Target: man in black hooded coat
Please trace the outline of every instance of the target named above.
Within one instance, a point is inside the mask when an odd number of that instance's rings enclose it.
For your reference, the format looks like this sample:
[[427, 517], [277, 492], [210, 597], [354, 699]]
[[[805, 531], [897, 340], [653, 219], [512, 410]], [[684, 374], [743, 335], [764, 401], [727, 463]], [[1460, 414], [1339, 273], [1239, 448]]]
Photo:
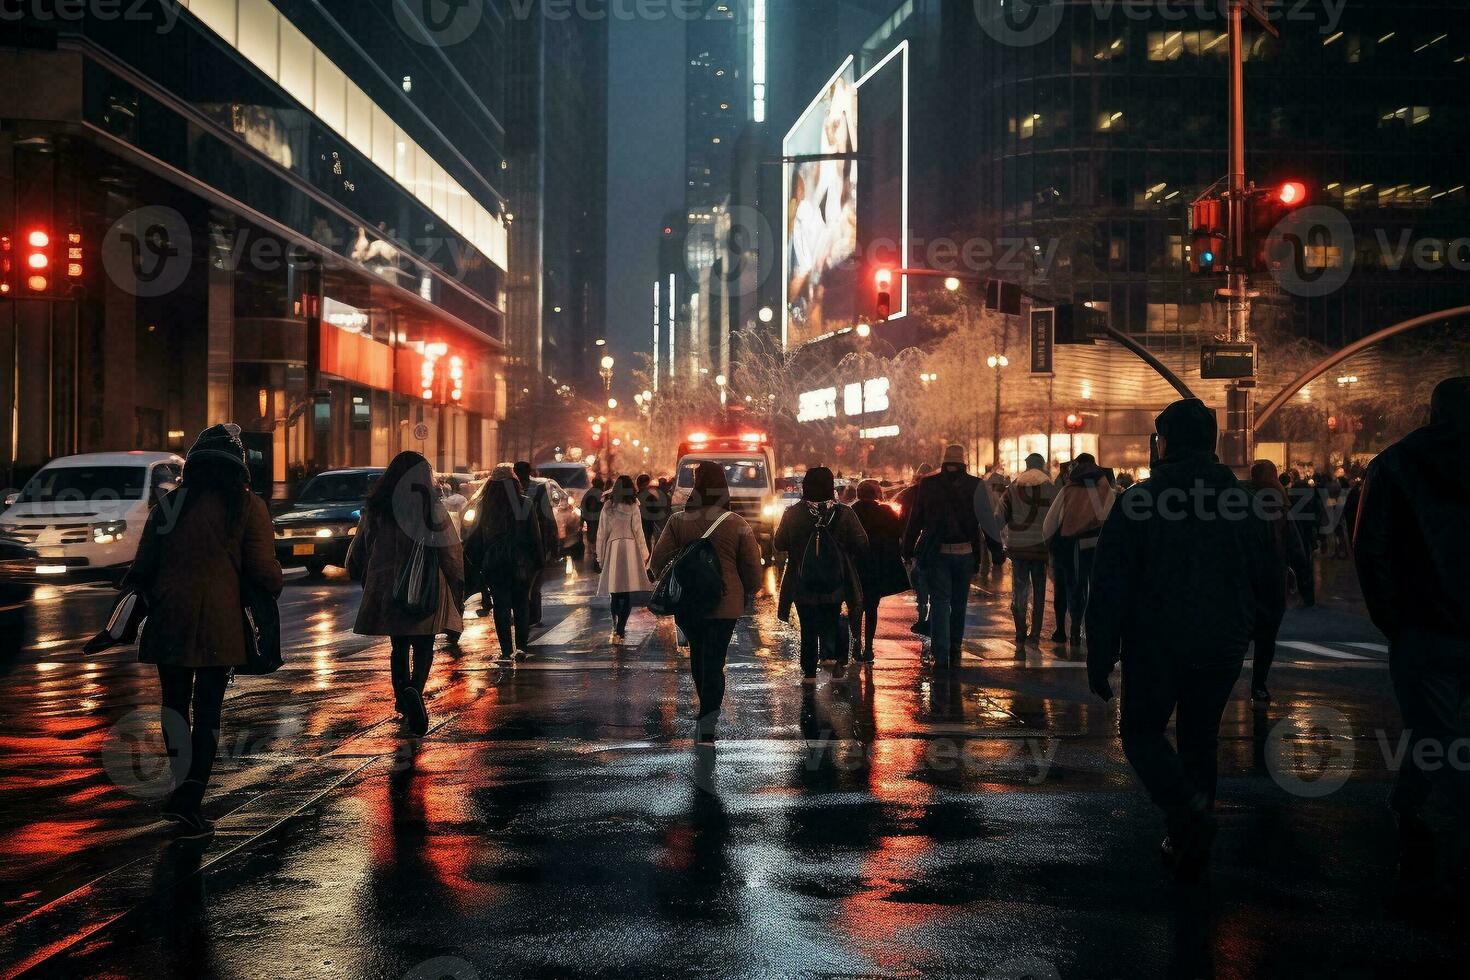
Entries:
[[[1215, 828], [1212, 813], [1217, 772], [1216, 751], [1221, 719], [1251, 642], [1258, 612], [1269, 606], [1275, 553], [1271, 527], [1253, 505], [1253, 496], [1215, 456], [1217, 425], [1215, 413], [1196, 398], [1172, 403], [1156, 420], [1161, 458], [1147, 479], [1128, 489], [1112, 508], [1099, 536], [1087, 614], [1088, 670], [1091, 689], [1106, 701], [1113, 696], [1109, 676], [1121, 660], [1124, 686], [1120, 725], [1124, 753], [1153, 800], [1166, 813], [1168, 833], [1163, 846], [1165, 860], [1180, 875], [1196, 874], [1207, 862]], [[1177, 750], [1165, 737], [1169, 719], [1176, 714]]]
[[1390, 673], [1408, 738], [1390, 802], [1399, 819], [1405, 873], [1411, 874], [1432, 871], [1432, 839], [1420, 813], [1438, 779], [1466, 811], [1470, 809], [1470, 773], [1454, 763], [1456, 747], [1470, 744], [1463, 708], [1470, 697], [1470, 575], [1466, 571], [1465, 549], [1470, 537], [1470, 376], [1441, 381], [1432, 395], [1429, 423], [1378, 455], [1370, 465], [1360, 499], [1354, 543], [1357, 569], [1369, 615], [1390, 641]]

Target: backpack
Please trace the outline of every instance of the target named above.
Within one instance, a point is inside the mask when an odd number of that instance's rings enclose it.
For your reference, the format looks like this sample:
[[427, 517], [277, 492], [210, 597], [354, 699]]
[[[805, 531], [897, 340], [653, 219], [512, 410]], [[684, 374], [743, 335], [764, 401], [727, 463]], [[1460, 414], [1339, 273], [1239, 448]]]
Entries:
[[833, 507], [825, 523], [816, 521], [802, 558], [800, 570], [800, 580], [803, 587], [812, 593], [828, 594], [842, 590], [845, 585], [845, 564], [844, 557], [829, 529], [838, 516], [837, 508]]
[[710, 538], [730, 514], [726, 511], [702, 535], [679, 553], [664, 570], [647, 607], [657, 616], [705, 617], [715, 609], [725, 594], [724, 580], [719, 557]]

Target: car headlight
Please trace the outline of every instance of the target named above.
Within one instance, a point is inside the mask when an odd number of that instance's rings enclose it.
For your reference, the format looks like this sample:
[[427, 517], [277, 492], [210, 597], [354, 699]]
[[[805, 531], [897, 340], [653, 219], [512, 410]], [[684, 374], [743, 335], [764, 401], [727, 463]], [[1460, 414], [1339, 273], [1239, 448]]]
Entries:
[[127, 521], [116, 521], [93, 524], [91, 528], [94, 544], [104, 545], [113, 543], [124, 538], [127, 527]]
[[333, 529], [326, 527], [316, 529], [315, 536], [319, 538], [331, 538], [334, 534]]

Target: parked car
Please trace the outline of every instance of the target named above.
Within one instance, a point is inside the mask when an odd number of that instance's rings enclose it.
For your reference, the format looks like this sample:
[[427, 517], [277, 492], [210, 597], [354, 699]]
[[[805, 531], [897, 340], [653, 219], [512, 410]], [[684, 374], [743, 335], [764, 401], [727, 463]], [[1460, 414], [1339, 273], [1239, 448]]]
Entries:
[[384, 468], [356, 468], [322, 472], [307, 482], [289, 509], [274, 518], [277, 557], [283, 567], [305, 567], [310, 575], [319, 576], [327, 566], [343, 567], [348, 548], [355, 533], [369, 492], [384, 472]]
[[576, 491], [584, 491], [589, 488], [591, 479], [587, 466], [578, 462], [554, 462], [538, 464], [537, 469], [540, 476], [555, 482], [565, 490]]
[[164, 493], [176, 486], [182, 474], [183, 458], [170, 452], [129, 451], [58, 457], [40, 469], [10, 501], [0, 520], [0, 533], [34, 552], [31, 568], [37, 580], [62, 581], [102, 580], [118, 582], [132, 563], [150, 509]]

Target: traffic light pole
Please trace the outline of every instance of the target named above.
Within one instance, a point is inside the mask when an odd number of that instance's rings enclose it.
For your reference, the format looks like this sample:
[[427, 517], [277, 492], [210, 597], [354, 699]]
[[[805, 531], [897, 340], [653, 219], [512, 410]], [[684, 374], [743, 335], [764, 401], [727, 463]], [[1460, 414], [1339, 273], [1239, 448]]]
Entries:
[[[1243, 13], [1241, 0], [1233, 0], [1229, 5], [1229, 53], [1230, 75], [1229, 111], [1230, 124], [1228, 216], [1231, 242], [1227, 284], [1228, 294], [1228, 328], [1230, 342], [1248, 343], [1250, 326], [1250, 301], [1246, 254], [1246, 195], [1243, 60]], [[1226, 427], [1229, 434], [1225, 463], [1239, 471], [1250, 465], [1252, 453], [1252, 388], [1236, 382], [1227, 389], [1227, 408]]]

